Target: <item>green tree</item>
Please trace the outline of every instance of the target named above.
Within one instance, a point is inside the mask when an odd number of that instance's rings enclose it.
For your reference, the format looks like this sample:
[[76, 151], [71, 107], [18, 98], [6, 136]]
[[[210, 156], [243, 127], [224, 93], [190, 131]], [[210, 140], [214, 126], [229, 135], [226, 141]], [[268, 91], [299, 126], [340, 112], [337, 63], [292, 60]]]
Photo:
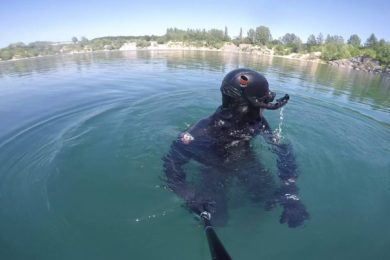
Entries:
[[82, 44], [87, 44], [89, 42], [87, 38], [83, 36], [82, 36], [80, 41], [81, 41]]
[[77, 37], [72, 37], [72, 41], [75, 45], [78, 41]]
[[343, 37], [342, 36], [334, 35], [330, 35], [328, 34], [325, 40], [325, 44], [323, 45], [322, 52], [322, 58], [328, 61], [333, 60], [347, 58], [351, 57], [351, 55], [349, 52], [348, 48], [345, 46]]
[[251, 29], [249, 29], [249, 31], [247, 33], [247, 38], [249, 43], [253, 44], [255, 43], [256, 35], [255, 30]]
[[29, 48], [27, 48], [26, 51], [25, 55], [28, 57], [35, 57], [39, 55], [39, 53], [37, 49]]
[[375, 47], [375, 46], [378, 42], [378, 41], [374, 33], [373, 32], [367, 40], [366, 39], [365, 46], [368, 47]]
[[358, 47], [356, 47], [350, 44], [346, 45], [346, 46], [351, 57], [357, 57], [362, 55], [362, 52], [360, 48]]
[[351, 35], [347, 42], [349, 44], [355, 47], [360, 47], [361, 45], [361, 40], [359, 36], [355, 34]]
[[45, 51], [43, 50], [48, 49], [51, 43], [50, 42], [40, 41], [34, 41], [36, 42], [32, 42], [28, 44], [28, 47], [31, 48], [35, 49], [39, 51]]
[[8, 48], [3, 48], [5, 49], [1, 49], [0, 52], [0, 59], [3, 60], [8, 60], [12, 59], [14, 55], [13, 54], [12, 50], [11, 50]]
[[315, 36], [312, 34], [310, 35], [309, 36], [306, 43], [307, 43], [308, 46], [312, 46], [317, 45], [317, 42]]
[[224, 32], [221, 30], [216, 29], [212, 29], [208, 31], [207, 30], [206, 41], [207, 46], [219, 49], [220, 48], [223, 46], [224, 36]]
[[312, 34], [310, 35], [309, 36], [306, 42], [306, 46], [308, 51], [311, 52], [315, 49], [315, 46], [317, 46], [317, 42], [316, 37]]
[[208, 31], [208, 37], [209, 39], [223, 41], [224, 38], [224, 34], [222, 30], [214, 29], [212, 29]]
[[[287, 48], [279, 42], [280, 43], [274, 43], [274, 48], [273, 48], [275, 52], [276, 55], [287, 55], [291, 53], [291, 49], [289, 48]], [[276, 41], [275, 39], [274, 41]]]
[[287, 33], [281, 38], [281, 42], [285, 45], [289, 45], [294, 43], [298, 41], [300, 41], [299, 37], [292, 33]]
[[224, 40], [227, 41], [231, 40], [230, 39], [229, 35], [228, 34], [228, 29], [226, 25], [225, 27], [224, 36]]
[[255, 35], [255, 44], [260, 44], [265, 45], [271, 42], [272, 40], [272, 36], [268, 27], [262, 26], [260, 26], [256, 28]]
[[318, 45], [322, 45], [324, 42], [324, 38], [322, 33], [319, 33], [316, 39], [316, 41]]
[[186, 32], [183, 30], [182, 30], [175, 28], [168, 28], [166, 34], [167, 40], [170, 41], [182, 41], [184, 40], [184, 36]]
[[325, 41], [325, 44], [329, 43], [344, 44], [344, 40], [342, 36], [334, 35], [330, 35], [328, 34]]
[[27, 45], [22, 42], [15, 42], [17, 43], [13, 43], [9, 44], [9, 46], [7, 47], [12, 48], [22, 48], [27, 47], [25, 46]]
[[302, 42], [300, 38], [294, 34], [292, 33], [287, 33], [281, 38], [281, 42], [288, 47], [292, 49], [290, 50], [293, 52], [299, 52], [302, 48]]
[[136, 44], [136, 47], [145, 48], [151, 46], [151, 45], [150, 41], [149, 41], [142, 39], [143, 40], [138, 40]]
[[282, 45], [282, 43], [280, 39], [275, 39], [271, 41], [271, 44], [274, 45]]
[[330, 60], [334, 60], [346, 58], [350, 58], [351, 56], [348, 46], [344, 44], [338, 40], [329, 40], [328, 42], [323, 45], [321, 57], [325, 60], [330, 61]]
[[370, 48], [364, 48], [362, 51], [362, 55], [365, 56], [375, 59], [376, 59], [377, 55], [376, 51]]
[[376, 57], [381, 64], [385, 66], [390, 64], [390, 43], [386, 43], [384, 39], [381, 39], [376, 46], [375, 50], [376, 52]]

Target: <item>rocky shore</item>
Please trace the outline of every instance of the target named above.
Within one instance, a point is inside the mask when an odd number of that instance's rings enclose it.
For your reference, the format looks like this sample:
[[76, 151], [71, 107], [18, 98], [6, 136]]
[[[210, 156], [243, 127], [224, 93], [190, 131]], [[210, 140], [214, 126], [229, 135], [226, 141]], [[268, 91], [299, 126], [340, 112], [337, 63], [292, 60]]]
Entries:
[[343, 68], [379, 74], [390, 75], [390, 65], [383, 69], [380, 65], [378, 61], [368, 57], [363, 56], [326, 62], [321, 59], [321, 52], [315, 52], [304, 54], [298, 53], [294, 53], [287, 55], [279, 55], [275, 54], [274, 50], [263, 46], [256, 46], [249, 44], [241, 44], [237, 46], [233, 44], [225, 44], [221, 49], [202, 47], [198, 47], [190, 45], [187, 45], [181, 42], [170, 42], [166, 44], [157, 44], [156, 42], [152, 42], [151, 46], [140, 48], [136, 46], [136, 43], [125, 43], [119, 50], [134, 50], [138, 49], [159, 50], [192, 50], [215, 51], [227, 52], [248, 53], [258, 55], [275, 56], [285, 58], [315, 62], [327, 64]]
[[382, 73], [386, 75], [390, 75], [390, 65], [389, 65], [385, 68], [384, 69], [380, 66], [378, 61], [368, 57], [360, 56], [361, 57], [356, 57], [348, 59], [343, 59], [339, 60], [329, 61], [328, 64], [332, 66], [338, 66], [336, 67], [351, 69], [373, 73]]

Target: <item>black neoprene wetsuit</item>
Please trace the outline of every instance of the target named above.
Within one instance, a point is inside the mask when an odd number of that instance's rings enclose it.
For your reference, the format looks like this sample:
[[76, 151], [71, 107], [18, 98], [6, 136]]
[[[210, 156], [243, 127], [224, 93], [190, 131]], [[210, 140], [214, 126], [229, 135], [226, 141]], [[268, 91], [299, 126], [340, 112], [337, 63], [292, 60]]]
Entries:
[[[297, 175], [297, 168], [291, 145], [286, 143], [280, 144], [275, 141], [273, 133], [267, 121], [261, 114], [259, 108], [252, 108], [248, 106], [241, 106], [233, 108], [225, 108], [221, 106], [209, 117], [201, 120], [182, 133], [172, 144], [169, 152], [164, 158], [164, 169], [168, 187], [185, 200], [186, 206], [195, 213], [199, 213], [206, 209], [213, 216], [211, 220], [214, 225], [225, 225], [228, 219], [228, 212], [227, 208], [228, 200], [228, 189], [231, 179], [237, 179], [252, 200], [258, 202], [271, 201], [271, 194], [275, 195], [276, 186], [273, 176], [259, 161], [255, 152], [251, 147], [250, 142], [255, 136], [260, 135], [264, 137], [271, 149], [278, 157], [277, 161], [278, 175], [281, 181], [281, 186], [286, 187], [291, 194], [296, 194], [298, 191], [295, 185], [283, 185], [295, 182]], [[186, 164], [191, 161], [195, 161], [200, 168], [200, 172], [196, 183], [188, 179], [188, 170], [185, 170]]]

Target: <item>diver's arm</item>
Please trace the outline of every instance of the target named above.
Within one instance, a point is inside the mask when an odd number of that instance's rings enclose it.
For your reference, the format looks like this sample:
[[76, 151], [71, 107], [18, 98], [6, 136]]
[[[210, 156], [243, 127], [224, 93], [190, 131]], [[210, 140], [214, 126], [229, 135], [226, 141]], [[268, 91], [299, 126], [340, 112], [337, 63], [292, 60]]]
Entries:
[[302, 224], [305, 220], [309, 218], [309, 215], [304, 205], [300, 200], [299, 195], [299, 190], [295, 183], [298, 176], [297, 171], [297, 166], [291, 143], [278, 143], [278, 139], [274, 135], [266, 119], [262, 117], [263, 127], [262, 135], [272, 147], [272, 151], [278, 156], [277, 162], [278, 174], [281, 184], [276, 194], [276, 200], [266, 205], [271, 208], [276, 203], [280, 203], [284, 209], [280, 219], [281, 224], [287, 222], [289, 227], [296, 227]]
[[183, 169], [183, 165], [187, 163], [190, 159], [189, 155], [183, 150], [181, 146], [183, 145], [180, 140], [176, 140], [176, 141], [172, 143], [170, 150], [167, 155], [163, 159], [164, 163], [163, 164], [165, 174], [167, 182], [167, 186], [178, 195], [185, 199], [187, 190], [186, 179], [186, 175]]
[[177, 140], [172, 143], [170, 150], [167, 155], [163, 159], [163, 165], [167, 183], [167, 186], [179, 196], [184, 199], [187, 208], [199, 214], [203, 209], [203, 204], [200, 198], [200, 194], [198, 194], [193, 186], [186, 181], [186, 173], [183, 166], [191, 160], [199, 151], [199, 143], [202, 143], [202, 134], [208, 122], [208, 119], [203, 119], [190, 128], [185, 132], [181, 133]]
[[262, 129], [260, 133], [271, 146], [272, 151], [278, 156], [277, 163], [278, 171], [278, 175], [282, 182], [283, 183], [293, 183], [297, 177], [297, 167], [291, 143], [278, 143], [278, 137], [274, 135], [274, 134], [267, 121], [264, 117], [261, 117]]
[[298, 197], [299, 190], [296, 185], [296, 181], [298, 177], [296, 160], [293, 151], [291, 143], [278, 143], [278, 139], [273, 134], [271, 130], [270, 133], [266, 137], [269, 144], [270, 142], [272, 152], [277, 155], [277, 162], [278, 176], [280, 180], [281, 184], [280, 192], [280, 196], [291, 195]]

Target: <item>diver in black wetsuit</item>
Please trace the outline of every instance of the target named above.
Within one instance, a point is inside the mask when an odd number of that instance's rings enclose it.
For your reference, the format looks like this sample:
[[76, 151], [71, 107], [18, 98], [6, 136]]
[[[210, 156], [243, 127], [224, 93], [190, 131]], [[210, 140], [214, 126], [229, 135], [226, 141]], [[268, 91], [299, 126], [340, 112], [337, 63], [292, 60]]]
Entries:
[[[227, 203], [228, 205], [227, 189], [232, 179], [236, 179], [245, 187], [250, 199], [256, 202], [265, 202], [266, 209], [270, 209], [278, 203], [284, 208], [280, 220], [281, 224], [287, 222], [289, 227], [297, 227], [310, 217], [298, 196], [298, 189], [296, 185], [297, 173], [297, 167], [290, 143], [279, 143], [262, 113], [264, 109], [274, 110], [286, 105], [290, 97], [286, 95], [272, 104], [276, 94], [270, 91], [268, 83], [265, 77], [257, 72], [249, 69], [236, 69], [227, 74], [221, 84], [222, 104], [213, 115], [200, 121], [181, 134], [173, 143], [169, 152], [164, 158], [164, 169], [168, 187], [185, 200], [186, 206], [192, 211], [198, 214], [206, 213], [212, 216], [211, 221], [213, 225], [225, 225], [228, 219]], [[263, 136], [277, 157], [277, 166], [280, 183], [277, 189], [274, 179], [268, 170], [263, 167], [250, 146], [250, 140], [258, 135]], [[201, 170], [198, 182], [189, 180], [183, 167], [191, 160], [197, 162]]]

